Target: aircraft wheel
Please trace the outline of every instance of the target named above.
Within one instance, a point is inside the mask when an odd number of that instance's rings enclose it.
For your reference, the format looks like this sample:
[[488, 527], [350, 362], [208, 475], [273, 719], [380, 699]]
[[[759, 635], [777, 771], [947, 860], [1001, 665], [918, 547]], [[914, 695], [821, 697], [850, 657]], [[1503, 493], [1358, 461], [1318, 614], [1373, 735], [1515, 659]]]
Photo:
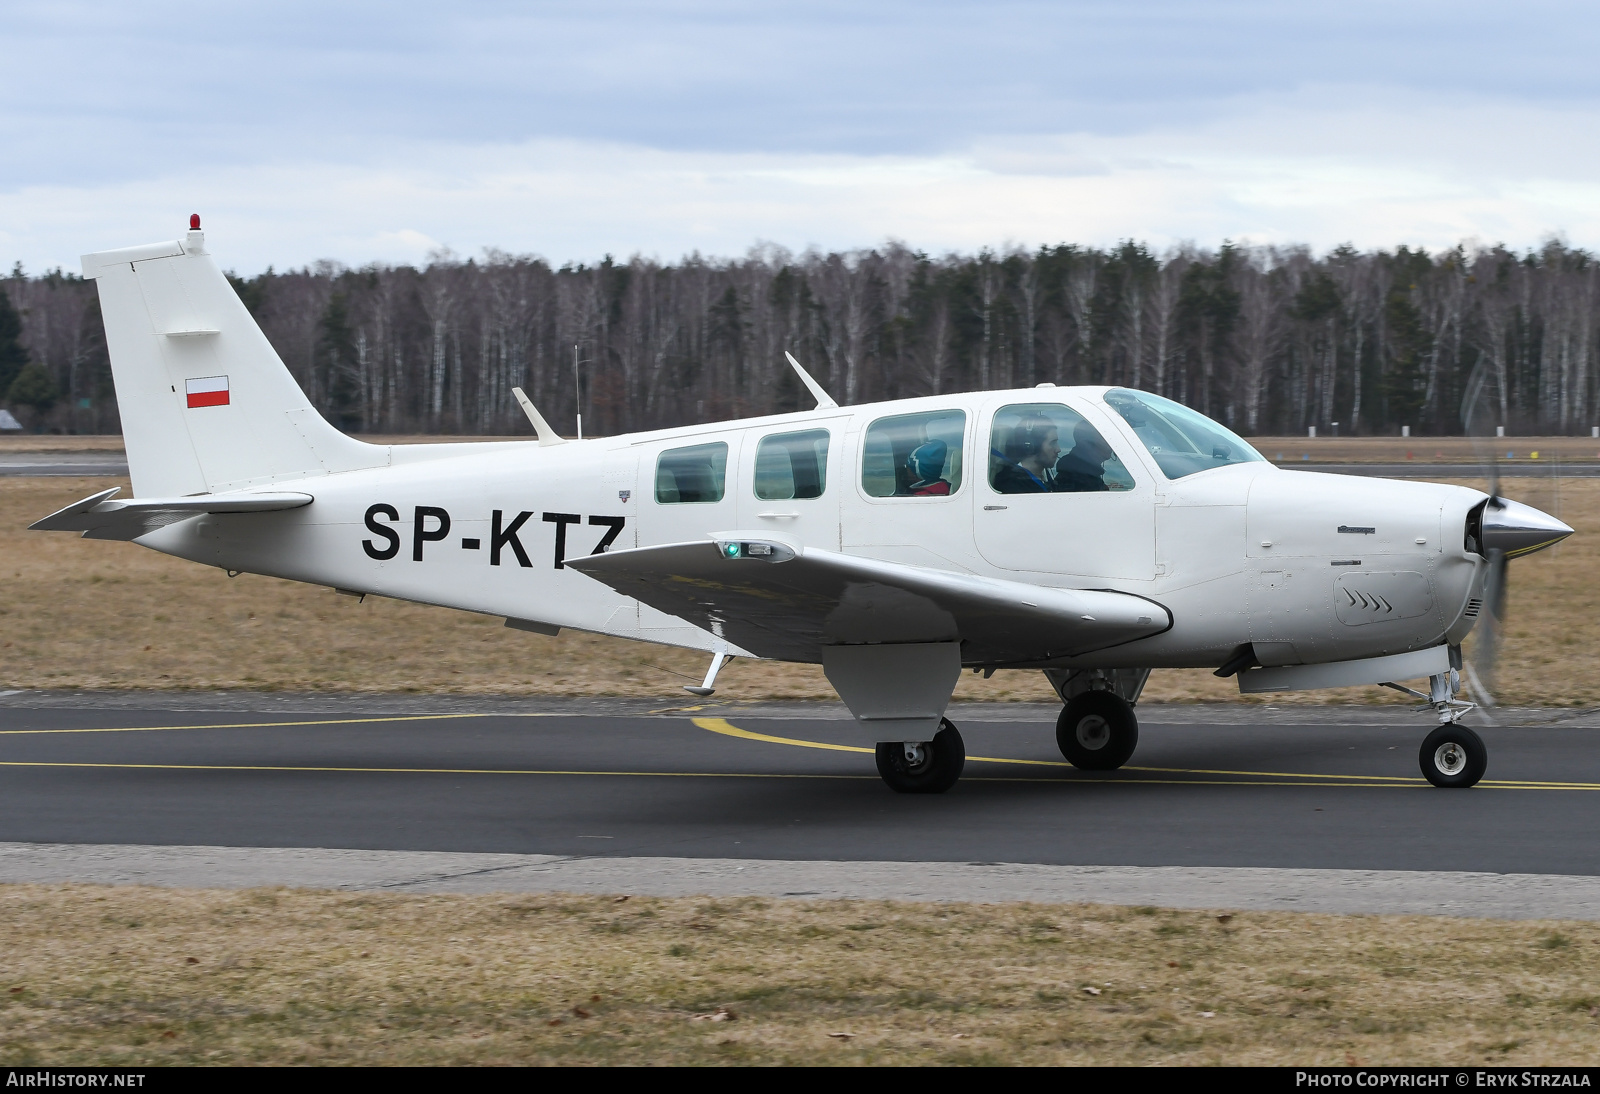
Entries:
[[1438, 727], [1426, 737], [1421, 747], [1419, 757], [1422, 772], [1429, 782], [1440, 788], [1464, 788], [1473, 786], [1482, 778], [1487, 766], [1487, 749], [1478, 734], [1468, 727], [1457, 724], [1447, 724]]
[[1138, 742], [1137, 719], [1130, 704], [1111, 691], [1087, 691], [1074, 696], [1066, 705], [1058, 718], [1056, 733], [1058, 746], [1064, 757], [1076, 767], [1087, 770], [1112, 770], [1120, 767], [1130, 759]]
[[876, 762], [879, 773], [890, 788], [899, 793], [944, 793], [956, 783], [964, 768], [965, 758], [964, 743], [956, 727], [945, 718], [932, 741], [919, 743], [881, 742], [876, 745]]

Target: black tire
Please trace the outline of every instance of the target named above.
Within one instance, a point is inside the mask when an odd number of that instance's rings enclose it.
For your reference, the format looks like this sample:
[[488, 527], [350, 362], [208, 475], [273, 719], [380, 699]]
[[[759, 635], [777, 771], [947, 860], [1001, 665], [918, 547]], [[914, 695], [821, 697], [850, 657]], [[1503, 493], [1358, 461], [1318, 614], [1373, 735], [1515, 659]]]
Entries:
[[964, 743], [957, 728], [945, 718], [931, 742], [924, 742], [925, 760], [914, 765], [906, 759], [904, 745], [899, 742], [879, 742], [876, 747], [876, 762], [879, 773], [889, 787], [899, 793], [944, 793], [956, 783], [963, 771], [965, 762]]
[[1066, 705], [1058, 718], [1056, 734], [1058, 747], [1065, 758], [1078, 768], [1088, 770], [1115, 770], [1131, 759], [1138, 742], [1137, 719], [1130, 704], [1111, 691], [1087, 691], [1074, 696]]
[[1419, 760], [1423, 775], [1435, 786], [1443, 788], [1466, 788], [1477, 784], [1485, 773], [1487, 765], [1487, 749], [1478, 734], [1468, 727], [1457, 724], [1447, 724], [1438, 727], [1425, 738], [1419, 753]]

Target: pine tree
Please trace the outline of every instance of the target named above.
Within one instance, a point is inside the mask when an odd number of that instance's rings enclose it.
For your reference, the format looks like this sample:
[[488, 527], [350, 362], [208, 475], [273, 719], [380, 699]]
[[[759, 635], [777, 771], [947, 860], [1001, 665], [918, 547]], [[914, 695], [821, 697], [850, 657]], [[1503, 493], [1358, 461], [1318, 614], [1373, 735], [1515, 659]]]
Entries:
[[7, 392], [28, 362], [30, 355], [20, 339], [22, 328], [21, 318], [12, 303], [8, 292], [0, 287], [0, 392]]

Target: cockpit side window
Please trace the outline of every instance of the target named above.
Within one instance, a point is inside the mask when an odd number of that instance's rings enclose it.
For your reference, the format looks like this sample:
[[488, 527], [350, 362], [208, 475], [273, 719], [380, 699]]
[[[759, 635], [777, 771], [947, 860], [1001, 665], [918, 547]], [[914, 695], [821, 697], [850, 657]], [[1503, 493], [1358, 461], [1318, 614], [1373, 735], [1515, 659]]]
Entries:
[[827, 457], [830, 435], [825, 429], [766, 436], [759, 444], [755, 461], [754, 490], [756, 497], [763, 500], [813, 499], [821, 497], [826, 488]]
[[654, 499], [659, 503], [695, 503], [718, 502], [724, 498], [728, 446], [724, 441], [664, 451], [658, 458]]
[[1105, 401], [1127, 421], [1168, 479], [1175, 479], [1220, 466], [1252, 462], [1264, 462], [1264, 458], [1245, 441], [1218, 423], [1176, 402], [1144, 392], [1114, 388], [1105, 394]]
[[862, 466], [862, 484], [864, 492], [873, 497], [924, 497], [947, 496], [958, 492], [962, 480], [965, 413], [958, 408], [880, 419], [869, 425], [864, 440]]
[[1060, 403], [1013, 404], [997, 410], [990, 433], [989, 482], [997, 494], [1102, 492], [1132, 490], [1135, 481], [1098, 430], [1079, 413]]

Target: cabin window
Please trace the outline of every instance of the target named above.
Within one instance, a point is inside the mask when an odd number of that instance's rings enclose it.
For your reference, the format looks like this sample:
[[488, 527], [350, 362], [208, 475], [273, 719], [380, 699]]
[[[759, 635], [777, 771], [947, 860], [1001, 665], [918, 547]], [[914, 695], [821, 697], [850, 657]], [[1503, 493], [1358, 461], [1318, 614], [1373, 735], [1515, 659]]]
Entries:
[[930, 497], [951, 495], [959, 490], [962, 478], [965, 413], [960, 410], [942, 410], [881, 419], [873, 423], [866, 432], [863, 451], [862, 484], [865, 492], [872, 497]]
[[1263, 457], [1245, 441], [1218, 423], [1176, 402], [1140, 391], [1115, 389], [1105, 393], [1105, 401], [1127, 421], [1168, 479], [1175, 479], [1223, 465], [1265, 461]]
[[815, 499], [822, 496], [826, 487], [826, 467], [830, 434], [824, 429], [768, 436], [761, 441], [757, 451], [754, 476], [754, 491], [757, 498], [765, 500]]
[[724, 497], [728, 445], [722, 441], [665, 451], [659, 456], [656, 475], [655, 498], [658, 503], [707, 503], [721, 501]]
[[1056, 493], [1080, 493], [1130, 490], [1134, 484], [1132, 476], [1096, 427], [1075, 410], [1055, 402], [1004, 406], [996, 413], [990, 436], [989, 483], [999, 494]]

